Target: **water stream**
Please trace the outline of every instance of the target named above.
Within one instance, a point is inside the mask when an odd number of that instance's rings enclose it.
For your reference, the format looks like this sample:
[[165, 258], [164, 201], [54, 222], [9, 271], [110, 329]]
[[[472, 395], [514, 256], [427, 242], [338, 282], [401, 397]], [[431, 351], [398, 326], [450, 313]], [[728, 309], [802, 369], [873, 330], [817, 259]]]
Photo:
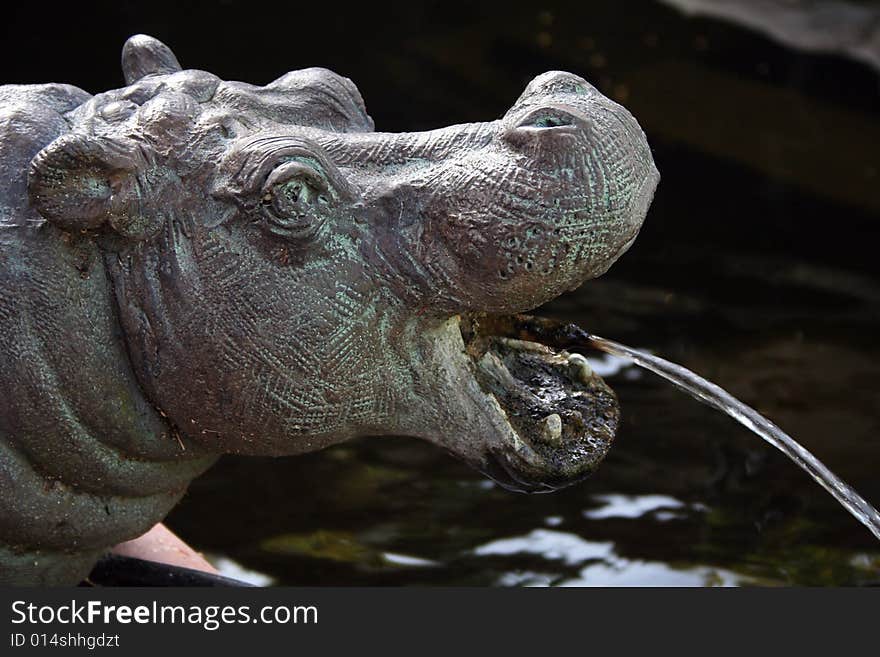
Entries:
[[880, 540], [880, 512], [829, 469], [816, 457], [772, 422], [718, 386], [683, 367], [659, 357], [610, 340], [583, 332], [585, 340], [590, 346], [607, 353], [629, 359], [639, 366], [655, 373], [702, 402], [727, 414], [778, 449], [804, 470]]

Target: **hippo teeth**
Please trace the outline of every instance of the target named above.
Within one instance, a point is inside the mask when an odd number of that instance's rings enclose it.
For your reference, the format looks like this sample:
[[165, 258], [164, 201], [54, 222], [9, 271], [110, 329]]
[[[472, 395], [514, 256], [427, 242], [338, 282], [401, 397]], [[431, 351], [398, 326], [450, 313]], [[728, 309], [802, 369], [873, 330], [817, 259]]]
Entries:
[[522, 482], [536, 482], [535, 489], [557, 488], [578, 480], [595, 470], [610, 448], [619, 422], [619, 408], [615, 394], [593, 370], [584, 356], [554, 350], [540, 343], [492, 334], [493, 325], [472, 319], [462, 321], [462, 332], [468, 352], [474, 364], [474, 373], [481, 387], [496, 399], [514, 433], [528, 448], [516, 445], [505, 446], [496, 457], [502, 460], [507, 471], [515, 470], [517, 483], [510, 488], [534, 490]]
[[557, 413], [552, 413], [544, 418], [541, 424], [541, 439], [546, 443], [552, 445], [561, 445], [562, 431], [563, 426], [561, 416]]

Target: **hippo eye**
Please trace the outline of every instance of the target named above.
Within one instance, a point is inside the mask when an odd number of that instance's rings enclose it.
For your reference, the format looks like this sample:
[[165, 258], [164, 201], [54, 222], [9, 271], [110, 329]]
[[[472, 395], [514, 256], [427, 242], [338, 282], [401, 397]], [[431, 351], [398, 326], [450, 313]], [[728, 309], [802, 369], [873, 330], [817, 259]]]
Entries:
[[320, 228], [326, 216], [331, 192], [321, 174], [308, 164], [297, 160], [292, 160], [284, 163], [271, 173], [263, 187], [260, 201], [266, 229], [273, 234], [292, 239], [305, 239], [313, 237]]

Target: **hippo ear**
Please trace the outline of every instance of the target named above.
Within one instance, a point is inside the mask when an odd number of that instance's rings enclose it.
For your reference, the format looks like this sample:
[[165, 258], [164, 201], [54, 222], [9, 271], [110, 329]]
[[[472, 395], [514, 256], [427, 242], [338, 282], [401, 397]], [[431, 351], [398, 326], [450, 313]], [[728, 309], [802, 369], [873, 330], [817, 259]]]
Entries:
[[28, 192], [31, 204], [45, 219], [64, 230], [80, 232], [99, 229], [107, 222], [118, 232], [129, 237], [142, 236], [146, 223], [139, 213], [131, 211], [131, 196], [137, 193], [137, 173], [144, 169], [145, 159], [141, 150], [133, 142], [69, 133], [55, 140], [36, 155], [31, 162], [28, 179]]
[[124, 45], [122, 52], [122, 67], [126, 84], [130, 85], [144, 77], [150, 75], [174, 73], [181, 70], [181, 66], [170, 48], [155, 38], [142, 34], [138, 34], [129, 38]]

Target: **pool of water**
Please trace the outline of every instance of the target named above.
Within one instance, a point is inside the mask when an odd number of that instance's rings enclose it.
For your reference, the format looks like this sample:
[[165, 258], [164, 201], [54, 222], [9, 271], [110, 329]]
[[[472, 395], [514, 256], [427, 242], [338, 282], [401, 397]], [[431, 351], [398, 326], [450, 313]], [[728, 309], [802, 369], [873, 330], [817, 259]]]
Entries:
[[[360, 59], [339, 53], [291, 64], [326, 64], [358, 82], [379, 129], [417, 129], [500, 116], [532, 76], [549, 68], [575, 71], [630, 108], [645, 128], [663, 178], [642, 233], [629, 253], [603, 277], [547, 305], [536, 313], [578, 322], [590, 331], [663, 355], [707, 376], [784, 428], [875, 505], [880, 504], [880, 269], [876, 258], [880, 235], [880, 76], [864, 58], [803, 52], [763, 32], [715, 19], [688, 17], [666, 4], [644, 2], [623, 12], [616, 2], [510, 7], [498, 14], [476, 9], [466, 17], [446, 15], [440, 6], [405, 10], [397, 19], [394, 40], [378, 28], [359, 37]], [[374, 438], [291, 459], [226, 458], [195, 483], [167, 523], [234, 575], [265, 583], [309, 585], [880, 585], [880, 544], [803, 472], [745, 429], [624, 362], [595, 354], [593, 363], [620, 396], [623, 418], [615, 447], [593, 479], [555, 494], [528, 496], [506, 492], [432, 446], [404, 438]], [[209, 50], [197, 58], [207, 66], [216, 53]]]

